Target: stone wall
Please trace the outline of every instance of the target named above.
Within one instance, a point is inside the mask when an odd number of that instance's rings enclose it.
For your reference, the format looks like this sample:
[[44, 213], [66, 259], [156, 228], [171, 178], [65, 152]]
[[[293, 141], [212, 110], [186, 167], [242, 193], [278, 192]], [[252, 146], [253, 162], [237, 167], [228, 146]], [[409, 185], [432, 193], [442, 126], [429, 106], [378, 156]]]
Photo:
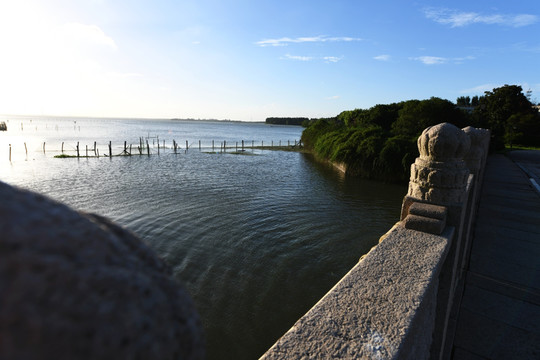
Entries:
[[420, 156], [411, 167], [411, 176], [408, 192], [403, 202], [401, 219], [357, 265], [304, 316], [263, 355], [261, 359], [362, 358], [391, 359], [431, 359], [447, 358], [446, 339], [451, 338], [452, 328], [450, 318], [452, 303], [463, 264], [468, 252], [468, 245], [489, 143], [489, 130], [469, 128], [461, 130], [450, 124], [444, 123], [426, 129], [418, 139]]

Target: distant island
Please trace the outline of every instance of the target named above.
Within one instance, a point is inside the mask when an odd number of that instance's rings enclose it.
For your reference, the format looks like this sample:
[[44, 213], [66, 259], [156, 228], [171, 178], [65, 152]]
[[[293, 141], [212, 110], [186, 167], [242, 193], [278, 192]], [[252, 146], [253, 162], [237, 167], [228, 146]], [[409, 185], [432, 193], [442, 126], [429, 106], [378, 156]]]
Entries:
[[309, 118], [303, 117], [269, 117], [265, 120], [266, 124], [279, 125], [288, 125], [299, 126], [306, 125], [310, 120]]
[[169, 120], [176, 121], [190, 121], [209, 122], [245, 122], [240, 120], [220, 119], [213, 119], [187, 118], [173, 118]]

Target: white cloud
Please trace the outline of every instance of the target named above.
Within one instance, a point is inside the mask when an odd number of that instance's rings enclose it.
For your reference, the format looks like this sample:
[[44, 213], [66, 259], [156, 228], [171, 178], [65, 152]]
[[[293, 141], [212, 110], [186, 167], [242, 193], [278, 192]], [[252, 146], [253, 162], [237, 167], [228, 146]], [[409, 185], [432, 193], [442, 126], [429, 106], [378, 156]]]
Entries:
[[504, 25], [502, 26], [521, 27], [530, 25], [539, 21], [539, 17], [537, 15], [525, 14], [512, 15], [508, 14], [491, 14], [487, 15], [474, 12], [466, 12], [444, 8], [426, 8], [424, 11], [426, 17], [438, 23], [451, 26], [452, 27], [461, 27], [473, 24]]
[[460, 93], [467, 94], [484, 93], [485, 91], [489, 91], [494, 90], [492, 89], [502, 86], [495, 84], [489, 83], [487, 84], [483, 84], [472, 88], [461, 90]]
[[476, 58], [473, 56], [467, 56], [463, 57], [453, 58], [452, 61], [457, 64], [461, 64], [465, 62], [466, 61], [470, 60], [474, 60]]
[[267, 46], [286, 46], [292, 43], [309, 43], [332, 42], [348, 42], [359, 41], [363, 40], [359, 38], [347, 37], [331, 37], [320, 35], [321, 36], [307, 37], [301, 37], [295, 38], [285, 37], [277, 39], [268, 39], [259, 41], [254, 44], [264, 47]]
[[327, 97], [326, 100], [336, 100], [340, 98], [340, 97], [339, 95], [335, 95], [333, 96]]
[[105, 34], [98, 26], [94, 25], [87, 25], [79, 23], [69, 23], [64, 25], [62, 29], [65, 37], [69, 38], [77, 42], [84, 41], [92, 43], [109, 47], [115, 50], [117, 49], [117, 45], [113, 39]]
[[282, 59], [293, 60], [297, 61], [301, 61], [305, 62], [317, 60], [322, 60], [326, 63], [336, 63], [340, 61], [344, 58], [343, 56], [339, 57], [333, 56], [318, 57], [306, 56], [293, 55], [289, 54], [286, 54], [280, 58]]
[[423, 56], [419, 57], [415, 57], [410, 59], [413, 60], [419, 61], [427, 65], [443, 64], [447, 62], [448, 60], [447, 58], [431, 56]]
[[373, 59], [380, 61], [389, 61], [391, 58], [391, 56], [386, 54], [382, 54], [384, 55], [379, 55], [374, 57]]
[[328, 63], [336, 63], [342, 60], [343, 59], [343, 55], [342, 57], [328, 56], [322, 58]]
[[513, 45], [513, 48], [519, 51], [522, 51], [536, 53], [540, 53], [540, 44], [530, 44], [527, 42], [520, 42]]
[[458, 57], [454, 58], [450, 58], [431, 56], [422, 56], [420, 57], [411, 57], [410, 60], [419, 61], [427, 65], [435, 65], [444, 64], [450, 62], [452, 62], [456, 64], [461, 64], [469, 60], [473, 60], [476, 58], [472, 56]]
[[286, 59], [301, 61], [310, 61], [314, 59], [313, 57], [305, 56], [299, 56], [287, 54], [283, 57]]

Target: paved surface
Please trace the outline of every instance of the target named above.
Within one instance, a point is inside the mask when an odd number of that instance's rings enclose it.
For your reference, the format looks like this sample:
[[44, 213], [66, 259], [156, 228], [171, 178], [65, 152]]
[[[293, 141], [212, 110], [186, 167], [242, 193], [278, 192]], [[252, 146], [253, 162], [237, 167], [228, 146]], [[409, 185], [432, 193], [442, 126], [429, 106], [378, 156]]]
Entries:
[[488, 159], [469, 264], [465, 279], [465, 286], [457, 323], [452, 355], [452, 359], [540, 359], [540, 194], [531, 184], [530, 177], [534, 178], [540, 185], [540, 151], [520, 151], [511, 153], [508, 157], [501, 155], [492, 155]]

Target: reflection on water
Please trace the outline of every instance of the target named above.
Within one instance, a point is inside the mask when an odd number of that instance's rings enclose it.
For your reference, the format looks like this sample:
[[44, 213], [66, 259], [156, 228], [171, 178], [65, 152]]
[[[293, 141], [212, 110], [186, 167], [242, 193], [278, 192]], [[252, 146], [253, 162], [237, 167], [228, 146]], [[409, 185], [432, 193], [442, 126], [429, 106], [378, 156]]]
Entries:
[[[398, 219], [404, 187], [346, 178], [304, 154], [275, 151], [254, 152], [255, 156], [238, 156], [227, 154], [210, 154], [193, 150], [176, 155], [170, 152], [155, 156], [76, 159], [56, 159], [38, 152], [32, 153], [32, 160], [1, 164], [0, 180], [38, 191], [84, 211], [94, 212], [108, 217], [132, 230], [152, 246], [171, 266], [193, 296], [203, 320], [211, 359], [252, 359], [259, 356], [343, 276], [378, 240]], [[234, 138], [227, 128], [214, 125], [222, 138]], [[278, 132], [294, 131], [298, 134], [302, 130], [274, 128]], [[272, 129], [265, 129], [267, 138], [274, 136]], [[112, 125], [111, 132], [121, 132]], [[150, 131], [160, 133], [149, 124]], [[246, 139], [253, 130], [246, 130]]]

